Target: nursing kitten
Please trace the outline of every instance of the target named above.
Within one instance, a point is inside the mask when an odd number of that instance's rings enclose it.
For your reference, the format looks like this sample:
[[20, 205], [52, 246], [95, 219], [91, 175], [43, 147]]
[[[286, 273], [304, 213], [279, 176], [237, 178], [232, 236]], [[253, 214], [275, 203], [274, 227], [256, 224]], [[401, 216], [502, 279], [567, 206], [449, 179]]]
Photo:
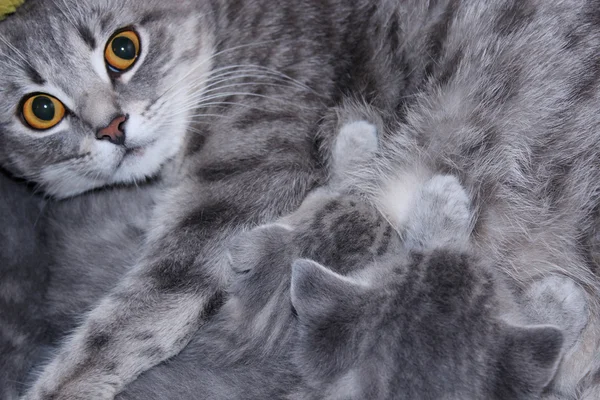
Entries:
[[[360, 169], [376, 141], [368, 137], [375, 131], [364, 121], [344, 126], [335, 149], [333, 182], [326, 188], [315, 191], [294, 214], [241, 235], [231, 245], [231, 266], [238, 272], [230, 289], [230, 297], [216, 317], [197, 333], [192, 341], [176, 358], [147, 372], [125, 389], [118, 399], [259, 399], [276, 398], [303, 399], [538, 399], [553, 377], [564, 349], [569, 349], [578, 338], [551, 326], [534, 323], [586, 324], [584, 293], [568, 278], [550, 277], [534, 283], [519, 306], [503, 280], [507, 278], [469, 254], [468, 242], [471, 217], [468, 198], [456, 179], [448, 176], [436, 176], [419, 188], [421, 201], [414, 203], [408, 226], [392, 228], [373, 207], [358, 196], [344, 193], [343, 168]], [[545, 307], [544, 315], [532, 312], [552, 295], [557, 296], [571, 295], [564, 302]], [[307, 259], [297, 257], [318, 257], [332, 266], [333, 270]]]
[[[390, 221], [404, 221], [394, 229], [400, 233], [401, 242], [382, 247], [382, 251], [362, 259], [362, 269], [349, 270], [350, 260], [338, 264], [336, 257], [329, 261], [334, 271], [312, 260], [304, 259], [293, 262], [290, 295], [298, 319], [294, 358], [304, 386], [295, 396], [302, 399], [534, 399], [561, 393], [560, 384], [551, 384], [564, 353], [571, 351], [581, 340], [581, 334], [588, 322], [588, 307], [583, 290], [567, 277], [553, 276], [539, 277], [527, 287], [524, 293], [515, 292], [510, 278], [499, 265], [490, 265], [480, 259], [469, 243], [473, 215], [468, 195], [453, 176], [435, 175], [414, 187], [408, 211], [402, 207], [380, 208]], [[362, 145], [376, 129], [365, 122], [355, 122], [342, 127], [335, 150], [334, 160], [348, 158], [348, 162], [334, 162], [334, 172], [337, 165], [355, 169], [348, 174], [354, 177], [370, 163], [359, 160], [359, 154], [369, 154]], [[295, 223], [314, 235], [315, 241], [327, 243], [326, 232], [334, 232], [344, 219], [339, 217], [331, 225], [315, 223], [323, 220], [323, 212], [316, 211], [309, 223]], [[277, 233], [256, 232], [259, 238], [244, 247], [243, 255], [233, 261], [243, 260], [252, 249], [269, 248], [263, 241], [284, 235], [279, 228]], [[326, 210], [335, 210], [327, 196], [320, 195], [319, 201], [309, 197], [296, 213], [306, 218], [306, 203], [320, 204]], [[338, 241], [354, 243], [353, 239], [365, 236], [346, 228], [343, 235], [334, 235]], [[304, 235], [295, 233], [294, 244], [301, 249], [311, 248]], [[348, 253], [322, 246], [315, 255]], [[262, 265], [268, 257], [264, 256], [252, 265]], [[369, 226], [354, 219], [352, 226]], [[369, 254], [368, 250], [359, 247], [360, 254]], [[313, 227], [321, 225], [329, 228], [322, 231]], [[373, 238], [378, 230], [372, 229]]]
[[[194, 2], [125, 1], [52, 3], [32, 0], [0, 25], [1, 51], [0, 164], [14, 174], [33, 181], [54, 197], [66, 197], [106, 185], [131, 183], [160, 174], [176, 186], [159, 197], [143, 256], [126, 279], [92, 311], [33, 387], [27, 398], [112, 397], [143, 371], [180, 351], [223, 300], [230, 273], [223, 255], [229, 237], [245, 227], [271, 221], [295, 209], [309, 190], [323, 181], [325, 160], [334, 138], [330, 115], [348, 98], [359, 97], [375, 109], [389, 129], [383, 134], [388, 161], [364, 169], [365, 175], [383, 175], [385, 197], [378, 207], [395, 206], [395, 225], [405, 221], [419, 185], [438, 173], [457, 174], [474, 201], [476, 222], [473, 241], [490, 263], [501, 265], [525, 290], [536, 277], [564, 272], [587, 289], [590, 317], [581, 339], [561, 364], [557, 386], [570, 396], [600, 387], [595, 377], [600, 369], [597, 258], [594, 254], [600, 181], [596, 78], [599, 37], [596, 1], [501, 0], [492, 3], [475, 0], [405, 1], [254, 1]], [[381, 192], [357, 176], [357, 186], [382, 200]]]

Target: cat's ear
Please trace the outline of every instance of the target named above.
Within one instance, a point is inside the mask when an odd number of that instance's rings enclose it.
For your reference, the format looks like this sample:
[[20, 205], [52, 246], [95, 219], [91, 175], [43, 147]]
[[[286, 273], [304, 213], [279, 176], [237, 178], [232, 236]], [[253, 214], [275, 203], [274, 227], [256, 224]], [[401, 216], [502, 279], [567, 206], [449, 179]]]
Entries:
[[504, 329], [505, 333], [504, 341], [499, 359], [497, 389], [500, 398], [521, 398], [523, 394], [540, 394], [555, 376], [562, 354], [564, 338], [562, 333], [558, 328], [551, 326], [538, 326], [520, 327], [508, 326]]
[[298, 259], [292, 265], [291, 290], [291, 302], [299, 316], [304, 319], [317, 319], [329, 315], [340, 307], [351, 307], [354, 302], [359, 300], [360, 296], [368, 287], [364, 284], [351, 278], [338, 274], [314, 261], [306, 259]]
[[293, 230], [290, 226], [274, 223], [259, 226], [249, 231], [243, 232], [237, 235], [231, 239], [228, 245], [226, 254], [230, 265], [233, 270], [238, 273], [246, 273], [264, 264], [270, 265], [266, 260], [273, 258], [273, 254], [281, 253], [290, 246], [287, 246], [291, 240], [291, 234]]

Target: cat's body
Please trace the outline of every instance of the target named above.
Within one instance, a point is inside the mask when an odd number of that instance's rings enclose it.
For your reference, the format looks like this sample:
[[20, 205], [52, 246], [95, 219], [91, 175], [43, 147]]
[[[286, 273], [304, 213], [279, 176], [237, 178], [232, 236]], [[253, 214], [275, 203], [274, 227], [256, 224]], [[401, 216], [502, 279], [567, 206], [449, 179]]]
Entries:
[[[358, 97], [373, 106], [387, 129], [384, 142], [390, 162], [379, 163], [373, 172], [393, 180], [394, 204], [409, 210], [411, 188], [438, 172], [453, 172], [467, 187], [476, 208], [475, 242], [484, 255], [525, 283], [537, 276], [563, 271], [588, 289], [592, 317], [584, 334], [562, 366], [558, 385], [569, 395], [596, 385], [594, 371], [598, 369], [597, 271], [596, 215], [599, 187], [596, 75], [598, 36], [595, 1], [434, 1], [328, 2], [324, 1], [186, 2], [125, 2], [97, 5], [77, 1], [62, 8], [32, 0], [22, 11], [0, 24], [0, 35], [15, 48], [1, 44], [11, 73], [2, 75], [3, 99], [0, 117], [0, 163], [14, 173], [36, 181], [46, 191], [61, 198], [116, 182], [126, 183], [153, 176], [167, 164], [175, 186], [159, 197], [143, 254], [133, 271], [94, 310], [34, 386], [28, 398], [112, 397], [138, 374], [179, 351], [220, 304], [230, 275], [222, 256], [227, 238], [242, 228], [268, 221], [295, 209], [308, 191], [325, 178], [324, 164], [335, 136], [335, 108], [345, 117], [344, 99]], [[52, 90], [71, 110], [63, 124], [45, 133], [27, 131], [16, 112], [27, 92]], [[140, 31], [142, 46], [138, 64], [113, 82], [102, 61], [102, 49], [116, 30], [132, 25]], [[102, 127], [116, 127], [118, 112], [129, 112], [125, 148], [116, 137], [96, 136]], [[50, 47], [68, 43], [61, 54], [40, 60]], [[357, 186], [381, 199], [378, 189], [362, 186], [367, 180], [357, 177]], [[247, 81], [224, 81], [233, 70]], [[28, 35], [31, 25], [39, 26], [43, 35]], [[169, 101], [147, 105], [147, 99]], [[145, 107], [149, 118], [140, 123]]]

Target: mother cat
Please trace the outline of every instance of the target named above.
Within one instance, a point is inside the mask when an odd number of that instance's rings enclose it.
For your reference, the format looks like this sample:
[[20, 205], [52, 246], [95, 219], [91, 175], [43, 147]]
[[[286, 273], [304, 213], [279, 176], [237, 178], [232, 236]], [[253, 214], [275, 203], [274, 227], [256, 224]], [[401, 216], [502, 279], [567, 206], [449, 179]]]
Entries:
[[[334, 133], [333, 116], [347, 97], [361, 97], [386, 120], [402, 120], [392, 131], [419, 144], [419, 172], [394, 163], [392, 181], [398, 184], [397, 170], [406, 170], [395, 193], [408, 199], [413, 178], [439, 171], [457, 173], [471, 191], [479, 217], [474, 235], [485, 253], [513, 269], [516, 280], [529, 280], [540, 274], [564, 271], [588, 287], [591, 301], [597, 294], [595, 225], [600, 185], [597, 97], [599, 32], [596, 1], [505, 0], [488, 4], [475, 0], [403, 1], [273, 1], [193, 0], [165, 4], [159, 1], [47, 2], [32, 0], [17, 14], [0, 25], [2, 58], [0, 124], [0, 164], [16, 175], [36, 182], [43, 191], [60, 199], [112, 184], [130, 184], [162, 174], [169, 187], [159, 194], [144, 254], [127, 278], [91, 312], [25, 397], [32, 399], [111, 398], [140, 373], [178, 352], [221, 303], [229, 273], [222, 255], [228, 237], [242, 228], [267, 221], [294, 209], [309, 190], [325, 179], [324, 154], [329, 154]], [[575, 353], [567, 358], [562, 376], [566, 390], [593, 383], [596, 378], [599, 321], [594, 313]], [[411, 155], [398, 148], [396, 158], [404, 159]]]

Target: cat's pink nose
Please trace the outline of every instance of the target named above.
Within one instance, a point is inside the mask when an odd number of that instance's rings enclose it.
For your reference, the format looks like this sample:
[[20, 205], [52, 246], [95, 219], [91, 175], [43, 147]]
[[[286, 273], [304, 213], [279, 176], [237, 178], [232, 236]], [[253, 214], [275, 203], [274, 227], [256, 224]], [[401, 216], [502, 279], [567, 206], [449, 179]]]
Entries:
[[122, 115], [113, 119], [110, 124], [106, 127], [98, 130], [96, 134], [97, 139], [102, 140], [107, 140], [114, 144], [119, 145], [123, 145], [125, 142], [125, 131], [123, 125], [128, 119], [128, 115]]

